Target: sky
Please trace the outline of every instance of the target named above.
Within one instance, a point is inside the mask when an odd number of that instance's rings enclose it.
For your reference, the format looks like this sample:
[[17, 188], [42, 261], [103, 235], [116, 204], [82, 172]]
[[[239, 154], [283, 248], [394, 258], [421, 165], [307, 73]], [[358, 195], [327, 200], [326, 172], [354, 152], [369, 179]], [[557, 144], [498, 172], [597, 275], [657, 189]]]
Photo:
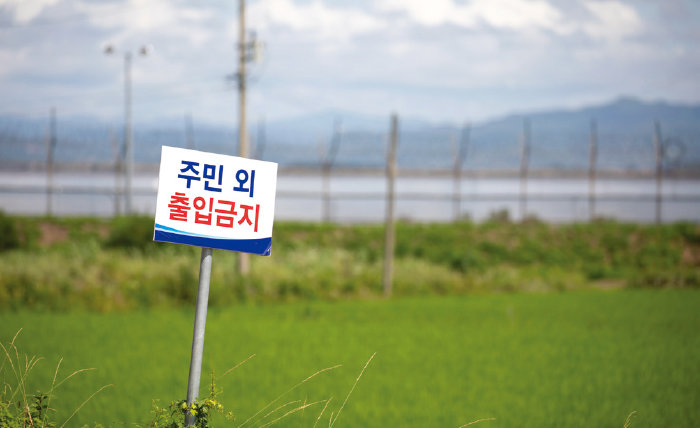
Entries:
[[[252, 121], [291, 118], [327, 111], [387, 116], [393, 113], [438, 123], [486, 120], [512, 113], [603, 104], [622, 95], [690, 104], [700, 103], [700, 0], [377, 0], [373, 1], [271, 0], [246, 2], [247, 26], [259, 42], [255, 61], [249, 63], [248, 117]], [[124, 120], [124, 54], [133, 52], [132, 71], [133, 116], [138, 123], [192, 115], [194, 121], [237, 126], [238, 98], [234, 75], [237, 70], [238, 2], [234, 0], [0, 0], [0, 113], [41, 117], [54, 106], [60, 116], [94, 117], [103, 120]], [[113, 55], [103, 53], [106, 46], [114, 46]], [[149, 54], [138, 55], [145, 45]]]

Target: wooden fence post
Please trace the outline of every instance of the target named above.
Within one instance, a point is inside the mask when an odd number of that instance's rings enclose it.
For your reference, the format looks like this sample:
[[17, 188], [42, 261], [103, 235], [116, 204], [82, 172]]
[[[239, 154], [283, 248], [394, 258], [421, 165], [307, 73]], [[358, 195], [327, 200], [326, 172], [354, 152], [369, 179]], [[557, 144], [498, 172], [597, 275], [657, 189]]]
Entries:
[[54, 185], [53, 181], [54, 165], [54, 153], [57, 142], [56, 131], [56, 110], [53, 106], [50, 110], [49, 134], [47, 142], [47, 198], [46, 202], [47, 216], [51, 217], [53, 214], [53, 195]]
[[113, 128], [110, 125], [109, 130], [109, 134], [110, 144], [114, 158], [113, 173], [114, 171], [114, 216], [117, 217], [121, 215], [121, 204], [122, 206], [121, 198], [123, 191], [122, 184], [122, 174], [124, 153], [123, 146], [118, 140]]
[[255, 159], [262, 160], [266, 144], [266, 125], [264, 117], [260, 117], [258, 121], [255, 141]]
[[597, 149], [598, 138], [597, 133], [597, 123], [595, 119], [592, 119], [590, 125], [590, 142], [589, 165], [589, 221], [592, 221], [595, 217], [595, 207], [596, 197], [595, 193], [596, 177]]
[[523, 123], [523, 132], [521, 136], [521, 157], [520, 180], [520, 221], [524, 220], [527, 214], [527, 179], [529, 163], [530, 147], [530, 122], [529, 118], [524, 118]]
[[456, 152], [456, 156], [453, 169], [454, 181], [453, 210], [454, 220], [457, 221], [461, 217], [462, 197], [461, 191], [462, 169], [462, 165], [467, 153], [469, 142], [471, 128], [469, 122], [464, 123]]
[[191, 150], [195, 150], [195, 144], [193, 134], [192, 113], [186, 113], [184, 117], [185, 132], [186, 148]]
[[322, 178], [323, 182], [322, 186], [323, 208], [323, 222], [331, 222], [331, 203], [330, 180], [330, 174], [342, 137], [342, 123], [340, 119], [335, 119], [333, 134], [331, 142], [322, 164]]
[[397, 171], [398, 120], [398, 116], [394, 113], [391, 117], [391, 129], [386, 171], [387, 179], [386, 210], [385, 239], [385, 260], [383, 282], [383, 290], [386, 297], [391, 296], [392, 292], [393, 270], [393, 264], [395, 241], [394, 206], [395, 199], [394, 188]]
[[663, 169], [662, 163], [663, 153], [661, 129], [659, 121], [655, 121], [654, 143], [655, 153], [655, 174], [656, 186], [655, 209], [655, 220], [656, 224], [660, 224], [662, 220], [662, 179]]

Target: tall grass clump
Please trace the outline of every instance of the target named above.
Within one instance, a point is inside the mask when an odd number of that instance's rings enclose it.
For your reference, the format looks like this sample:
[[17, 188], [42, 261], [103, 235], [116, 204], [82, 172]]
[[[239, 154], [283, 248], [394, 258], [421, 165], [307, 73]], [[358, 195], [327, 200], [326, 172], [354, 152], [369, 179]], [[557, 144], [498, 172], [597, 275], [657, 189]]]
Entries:
[[133, 248], [142, 250], [156, 245], [153, 241], [154, 220], [150, 217], [140, 216], [123, 216], [113, 219], [108, 237], [104, 245], [109, 248]]
[[55, 411], [50, 405], [57, 389], [73, 377], [79, 374], [93, 369], [78, 369], [60, 380], [59, 375], [62, 359], [58, 363], [49, 387], [45, 390], [38, 389], [29, 381], [32, 370], [41, 362], [42, 358], [25, 354], [20, 351], [15, 342], [20, 333], [21, 329], [8, 344], [0, 343], [3, 353], [0, 357], [0, 427], [7, 428], [24, 428], [31, 427], [42, 428], [66, 426], [79, 410], [98, 393], [111, 385], [105, 385], [92, 394], [76, 408], [70, 416], [60, 425], [53, 420], [52, 416]]
[[174, 401], [167, 407], [159, 407], [154, 399], [152, 411], [153, 418], [146, 427], [185, 427], [188, 416], [194, 417], [194, 425], [198, 428], [210, 428], [214, 415], [219, 414], [237, 428], [250, 427], [264, 428], [278, 423], [299, 413], [315, 407], [321, 409], [317, 417], [313, 418], [313, 427], [317, 426], [324, 419], [323, 427], [327, 416], [328, 427], [334, 426], [360, 380], [376, 353], [374, 353], [367, 361], [354, 382], [348, 393], [337, 410], [331, 410], [333, 397], [310, 401], [307, 395], [304, 399], [290, 399], [289, 395], [318, 376], [339, 368], [340, 364], [319, 370], [297, 383], [259, 409], [239, 424], [232, 411], [227, 412], [218, 397], [222, 391], [216, 387], [216, 382], [255, 356], [255, 353], [217, 378], [212, 371], [208, 397], [202, 400], [198, 400], [188, 405], [187, 400]]
[[0, 251], [10, 250], [18, 248], [20, 245], [20, 241], [15, 219], [6, 215], [3, 211], [0, 210]]

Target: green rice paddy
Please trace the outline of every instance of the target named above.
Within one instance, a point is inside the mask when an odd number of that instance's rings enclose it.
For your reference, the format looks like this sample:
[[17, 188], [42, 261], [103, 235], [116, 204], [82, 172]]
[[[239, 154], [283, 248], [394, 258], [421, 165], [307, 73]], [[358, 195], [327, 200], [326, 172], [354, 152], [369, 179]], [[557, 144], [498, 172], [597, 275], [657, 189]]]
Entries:
[[[485, 418], [476, 427], [622, 427], [632, 411], [631, 427], [700, 427], [700, 293], [697, 289], [633, 290], [596, 290], [539, 294], [494, 294], [412, 297], [384, 300], [290, 302], [282, 304], [237, 304], [210, 308], [207, 325], [201, 396], [205, 396], [212, 369], [217, 377], [255, 353], [253, 358], [217, 381], [223, 404], [237, 416], [233, 426], [240, 426], [251, 416], [304, 379], [322, 369], [342, 365], [322, 373], [285, 395], [244, 426], [262, 426], [296, 406], [333, 397], [317, 426], [327, 426], [331, 412], [336, 414], [368, 359], [376, 352], [337, 420], [336, 427], [456, 427]], [[79, 368], [97, 368], [72, 378], [58, 390], [52, 406], [59, 425], [93, 392], [105, 385], [113, 385], [92, 398], [66, 426], [100, 423], [111, 427], [133, 422], [148, 423], [152, 399], [160, 399], [161, 405], [185, 398], [194, 310], [165, 308], [120, 313], [8, 311], [0, 313], [0, 339], [6, 344], [21, 327], [17, 343], [21, 351], [44, 358], [31, 374], [31, 388], [47, 390], [59, 359], [64, 358], [60, 374], [66, 375]], [[313, 426], [325, 403], [316, 404], [284, 419], [272, 426]], [[214, 426], [228, 426], [223, 419], [214, 419]], [[297, 400], [289, 406], [265, 416], [279, 406]]]

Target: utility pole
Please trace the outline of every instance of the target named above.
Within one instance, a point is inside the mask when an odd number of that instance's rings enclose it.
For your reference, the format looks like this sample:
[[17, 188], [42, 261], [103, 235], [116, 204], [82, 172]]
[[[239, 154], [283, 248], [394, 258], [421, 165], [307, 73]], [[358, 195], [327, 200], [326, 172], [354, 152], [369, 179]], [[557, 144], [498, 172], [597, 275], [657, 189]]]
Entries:
[[[239, 106], [239, 156], [245, 158], [249, 157], [246, 115], [246, 64], [248, 57], [247, 53], [245, 21], [245, 0], [239, 0], [239, 36], [238, 51], [239, 55], [238, 74]], [[250, 260], [247, 253], [239, 253], [238, 257], [240, 274], [244, 276], [248, 276], [250, 269]]]
[[245, 0], [239, 0], [239, 36], [238, 51], [239, 55], [238, 74], [239, 104], [239, 157], [248, 157], [248, 142], [246, 116], [246, 63], [248, 58], [247, 51], [245, 27]]
[[[239, 0], [239, 30], [238, 53], [238, 71], [234, 76], [238, 83], [239, 101], [239, 134], [238, 138], [239, 148], [239, 156], [246, 158], [250, 157], [246, 117], [246, 98], [247, 78], [246, 63], [253, 60], [257, 60], [261, 45], [257, 40], [255, 33], [251, 33], [251, 42], [246, 41], [245, 10], [245, 0]], [[247, 253], [239, 253], [239, 268], [241, 275], [246, 276], [249, 272], [249, 257]]]

